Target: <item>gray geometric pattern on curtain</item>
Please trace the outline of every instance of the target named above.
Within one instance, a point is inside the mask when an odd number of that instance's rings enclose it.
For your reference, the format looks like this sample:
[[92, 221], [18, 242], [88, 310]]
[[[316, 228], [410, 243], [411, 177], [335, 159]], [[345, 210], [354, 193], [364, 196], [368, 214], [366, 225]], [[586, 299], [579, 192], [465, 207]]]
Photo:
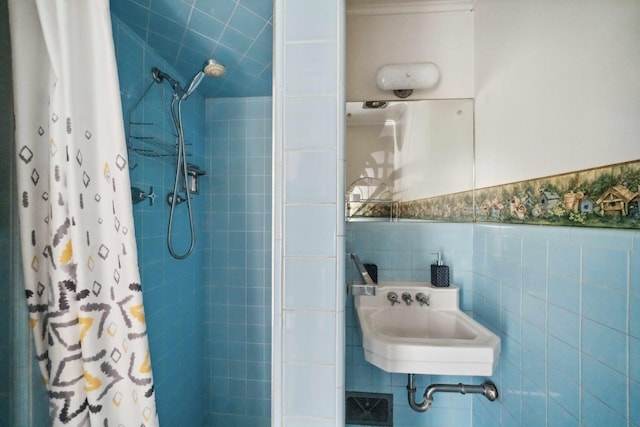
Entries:
[[[127, 245], [112, 248], [100, 240], [100, 234], [119, 233], [126, 237], [131, 231], [119, 219], [113, 197], [118, 190], [117, 179], [127, 166], [127, 161], [119, 154], [110, 162], [105, 163], [101, 176], [92, 176], [92, 172], [83, 168], [83, 149], [79, 148], [72, 154], [68, 145], [59, 147], [57, 142], [50, 138], [46, 124], [33, 130], [36, 137], [31, 145], [23, 145], [18, 152], [20, 167], [29, 168], [30, 184], [22, 189], [21, 201], [23, 209], [36, 208], [41, 215], [45, 230], [55, 230], [53, 234], [31, 230], [31, 245], [35, 252], [28, 262], [36, 275], [45, 263], [49, 269], [56, 272], [55, 277], [47, 276], [47, 282], [35, 281], [26, 284], [26, 294], [33, 332], [42, 345], [38, 345], [38, 359], [44, 366], [44, 379], [50, 390], [50, 409], [52, 417], [65, 424], [87, 418], [88, 412], [100, 412], [105, 400], [117, 407], [125, 396], [119, 391], [111, 392], [114, 385], [125, 378], [139, 386], [144, 386], [144, 394], [147, 398], [153, 394], [152, 376], [148, 349], [142, 353], [128, 349], [127, 341], [146, 338], [146, 329], [142, 304], [131, 293], [142, 292], [138, 282], [121, 283], [121, 257], [127, 256]], [[55, 184], [63, 186], [68, 179], [66, 171], [79, 167], [82, 184], [80, 193], [75, 194], [79, 211], [74, 215], [65, 207], [71, 203], [62, 192], [49, 185], [47, 175], [51, 174]], [[109, 207], [102, 211], [103, 215], [93, 219], [107, 230], [94, 236], [90, 228], [82, 225], [88, 218], [83, 218], [86, 203], [105, 204]], [[37, 155], [31, 147], [49, 145], [47, 152], [55, 161], [52, 170], [39, 171], [37, 167], [30, 167]], [[98, 272], [112, 267], [100, 265], [111, 258], [116, 258], [112, 274], [87, 281], [78, 281], [78, 263], [84, 263], [88, 272]], [[64, 126], [67, 134], [73, 133], [72, 118], [62, 119], [54, 112], [50, 118], [50, 126]], [[84, 245], [91, 254], [84, 260], [74, 259], [74, 245]], [[103, 347], [83, 346], [85, 340], [103, 340], [106, 333], [112, 346]], [[48, 353], [58, 346], [63, 347], [66, 356], [60, 361], [51, 361]], [[94, 396], [90, 401], [72, 390], [78, 383]], [[105, 180], [107, 195], [95, 191], [93, 181]], [[142, 408], [144, 419], [150, 419], [155, 415], [152, 407]], [[88, 150], [93, 136], [91, 130], [83, 130]], [[109, 303], [105, 303], [103, 293], [107, 293]], [[138, 400], [135, 390], [130, 398]], [[56, 216], [61, 207], [65, 214]], [[73, 235], [83, 237], [73, 240]]]

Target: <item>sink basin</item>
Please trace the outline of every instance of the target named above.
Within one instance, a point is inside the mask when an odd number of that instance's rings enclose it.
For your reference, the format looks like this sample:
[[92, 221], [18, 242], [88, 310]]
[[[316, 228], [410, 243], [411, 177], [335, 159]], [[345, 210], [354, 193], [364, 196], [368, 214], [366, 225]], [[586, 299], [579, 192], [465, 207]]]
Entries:
[[[500, 352], [500, 340], [497, 336], [459, 309], [459, 291], [457, 287], [437, 288], [427, 283], [409, 282], [391, 282], [378, 284], [375, 296], [355, 296], [355, 306], [362, 331], [365, 360], [388, 372], [422, 374], [488, 376], [492, 374]], [[420, 306], [416, 299], [417, 293], [422, 293], [429, 298], [429, 304]], [[390, 292], [396, 292], [399, 303], [392, 305], [387, 297]], [[407, 291], [413, 301], [409, 306], [400, 297]]]

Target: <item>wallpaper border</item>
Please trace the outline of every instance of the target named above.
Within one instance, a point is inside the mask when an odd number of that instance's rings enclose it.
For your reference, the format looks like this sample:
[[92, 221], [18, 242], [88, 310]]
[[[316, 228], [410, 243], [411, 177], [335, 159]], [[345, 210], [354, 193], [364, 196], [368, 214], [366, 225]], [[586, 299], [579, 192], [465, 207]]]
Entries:
[[[614, 228], [640, 229], [640, 160], [628, 162], [490, 187], [413, 201], [396, 203], [393, 217], [399, 219], [430, 220], [453, 222], [478, 222]], [[370, 216], [384, 216], [374, 214]]]

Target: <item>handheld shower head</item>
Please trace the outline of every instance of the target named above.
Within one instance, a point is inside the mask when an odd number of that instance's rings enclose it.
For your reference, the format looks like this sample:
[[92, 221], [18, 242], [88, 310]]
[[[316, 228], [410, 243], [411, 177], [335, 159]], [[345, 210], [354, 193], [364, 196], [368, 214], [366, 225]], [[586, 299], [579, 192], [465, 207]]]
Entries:
[[223, 65], [212, 59], [210, 59], [205, 62], [203, 71], [207, 76], [214, 77], [222, 77], [225, 73], [225, 68]]
[[225, 71], [225, 66], [212, 59], [208, 59], [203, 66], [203, 70], [199, 71], [193, 78], [185, 90], [179, 83], [168, 74], [161, 71], [155, 67], [152, 68], [152, 76], [156, 83], [161, 83], [165, 80], [169, 82], [174, 92], [174, 96], [179, 99], [184, 100], [192, 94], [200, 84], [205, 76], [216, 77], [220, 77], [224, 75]]
[[189, 85], [181, 99], [185, 99], [192, 94], [199, 85], [206, 74], [202, 71], [199, 71], [194, 77]]
[[225, 72], [225, 67], [214, 60], [210, 59], [204, 63], [203, 70], [200, 71], [195, 75], [187, 88], [181, 98], [183, 100], [190, 96], [196, 89], [200, 84], [205, 76], [216, 77], [221, 77]]
[[212, 77], [221, 77], [225, 72], [225, 67], [214, 60], [209, 58], [204, 64], [203, 70], [198, 72], [194, 77], [185, 92], [181, 99], [185, 99], [192, 94], [202, 81], [205, 75]]

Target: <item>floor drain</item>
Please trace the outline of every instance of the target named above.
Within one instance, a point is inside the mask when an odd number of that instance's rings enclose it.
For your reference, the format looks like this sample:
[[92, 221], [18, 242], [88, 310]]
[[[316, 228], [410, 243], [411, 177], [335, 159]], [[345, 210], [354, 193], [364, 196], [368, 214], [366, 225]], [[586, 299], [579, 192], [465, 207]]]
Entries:
[[393, 426], [393, 394], [353, 392], [346, 392], [346, 417], [345, 424], [351, 424], [369, 426]]

